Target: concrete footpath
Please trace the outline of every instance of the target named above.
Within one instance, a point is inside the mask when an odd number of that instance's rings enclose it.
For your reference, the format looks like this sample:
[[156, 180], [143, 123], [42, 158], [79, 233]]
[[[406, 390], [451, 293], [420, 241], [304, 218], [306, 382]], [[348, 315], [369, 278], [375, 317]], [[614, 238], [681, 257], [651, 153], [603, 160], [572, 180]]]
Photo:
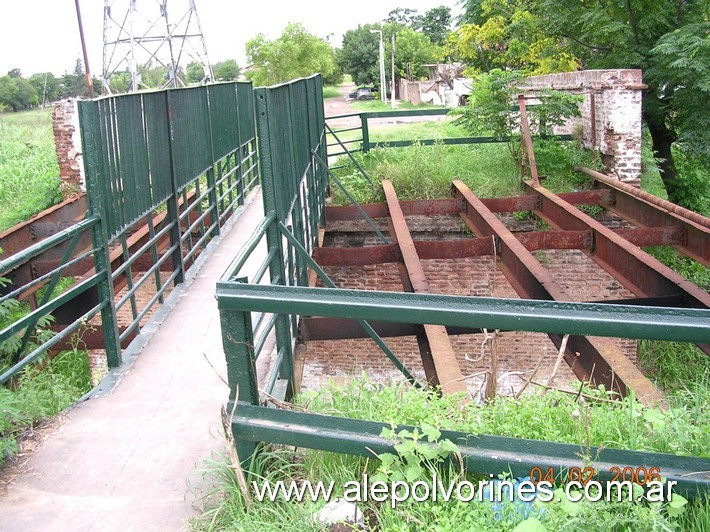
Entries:
[[[261, 195], [257, 193], [251, 196], [242, 212], [232, 218], [193, 279], [186, 284], [187, 289], [176, 289], [167, 300], [177, 301], [171, 312], [156, 318], [156, 330], [141, 352], [118, 376], [118, 380], [108, 392], [84, 402], [68, 412], [68, 419], [57, 432], [49, 436], [0, 499], [0, 530], [27, 531], [74, 531], [183, 530], [200, 505], [200, 497], [209, 487], [199, 471], [210, 456], [225, 450], [225, 441], [221, 435], [220, 406], [226, 402], [229, 391], [218, 375], [226, 375], [217, 303], [214, 296], [216, 283], [263, 215]], [[247, 266], [251, 272], [258, 268], [258, 259]]]

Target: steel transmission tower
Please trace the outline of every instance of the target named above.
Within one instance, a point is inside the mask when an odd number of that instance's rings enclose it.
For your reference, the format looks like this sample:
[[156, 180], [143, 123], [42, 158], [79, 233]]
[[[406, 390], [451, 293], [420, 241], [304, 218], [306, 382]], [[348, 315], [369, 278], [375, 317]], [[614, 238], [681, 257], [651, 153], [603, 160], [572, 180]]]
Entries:
[[103, 65], [102, 86], [104, 94], [126, 91], [135, 91], [150, 87], [177, 87], [186, 85], [186, 69], [188, 64], [195, 62], [203, 69], [202, 82], [213, 80], [212, 70], [208, 57], [204, 38], [194, 0], [173, 0], [168, 11], [168, 0], [105, 0], [103, 39]]

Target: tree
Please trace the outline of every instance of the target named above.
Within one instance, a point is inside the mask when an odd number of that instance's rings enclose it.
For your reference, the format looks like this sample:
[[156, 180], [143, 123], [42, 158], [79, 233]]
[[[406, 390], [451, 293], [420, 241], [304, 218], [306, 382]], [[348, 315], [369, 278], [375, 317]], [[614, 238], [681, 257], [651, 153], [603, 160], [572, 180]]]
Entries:
[[50, 72], [33, 74], [28, 80], [35, 90], [41, 103], [49, 102], [57, 100], [60, 96], [61, 92], [60, 81]]
[[422, 32], [428, 37], [433, 44], [441, 46], [445, 43], [447, 37], [450, 31], [452, 20], [450, 7], [443, 5], [429, 10], [425, 14], [419, 21]]
[[186, 68], [186, 77], [188, 83], [201, 83], [205, 78], [207, 76], [201, 63], [194, 61], [189, 63]]
[[[397, 23], [391, 23], [384, 26], [368, 24], [346, 32], [343, 38], [343, 44], [338, 54], [338, 60], [343, 71], [351, 75], [357, 85], [374, 85], [379, 86], [379, 35], [371, 30], [382, 30], [385, 43], [385, 64], [390, 65], [392, 35], [395, 34], [395, 65], [396, 77], [411, 77], [417, 79], [427, 75], [427, 71], [421, 65], [435, 63], [443, 58], [443, 51], [441, 47], [434, 45], [424, 33], [418, 32], [411, 28]], [[388, 65], [386, 69], [386, 80], [391, 80], [391, 70]]]
[[420, 21], [421, 17], [417, 14], [417, 9], [402, 8], [398, 7], [390, 12], [384, 22], [388, 24], [397, 24], [410, 27], [416, 29], [420, 27]]
[[382, 30], [381, 25], [377, 24], [358, 25], [358, 29], [347, 30], [343, 37], [342, 45], [337, 54], [338, 63], [342, 71], [350, 75], [357, 85], [379, 85], [379, 35], [371, 30]]
[[279, 37], [273, 41], [268, 40], [264, 35], [260, 34], [250, 40], [246, 44], [246, 52], [248, 61], [252, 64], [253, 70], [246, 75], [258, 86], [280, 83], [293, 79], [307, 76], [317, 73], [321, 73], [325, 83], [333, 83], [337, 81], [338, 75], [338, 67], [333, 49], [326, 41], [310, 33], [299, 23], [289, 23]]
[[[395, 77], [419, 79], [428, 76], [428, 70], [421, 65], [436, 63], [442, 59], [443, 53], [441, 47], [434, 45], [425, 34], [406, 27], [398, 27], [389, 24], [385, 31], [388, 35], [386, 57], [391, 57], [391, 33], [396, 30], [395, 39]], [[391, 77], [388, 67], [388, 79]]]
[[593, 3], [582, 0], [538, 0], [536, 8], [548, 33], [565, 40], [569, 50], [581, 59], [585, 68], [641, 68], [648, 88], [644, 93], [643, 117], [651, 135], [654, 154], [660, 160], [659, 169], [670, 200], [692, 208], [687, 196], [693, 187], [707, 186], [707, 182], [688, 183], [680, 178], [674, 161], [673, 148], [677, 147], [691, 154], [707, 153], [709, 129], [706, 109], [710, 88], [710, 45], [708, 40], [710, 11], [705, 2], [658, 0], [627, 0], [623, 3], [612, 0], [599, 0]]
[[575, 70], [578, 66], [578, 59], [561, 45], [559, 38], [549, 35], [542, 22], [541, 15], [537, 15], [532, 9], [536, 1], [526, 0], [488, 0], [478, 1], [470, 0], [465, 4], [466, 14], [461, 18], [466, 22], [460, 26], [454, 52], [471, 65], [476, 72], [486, 72], [496, 68], [511, 70], [522, 70], [529, 74], [543, 74]]
[[231, 59], [216, 63], [213, 67], [213, 71], [215, 80], [222, 81], [231, 81], [237, 79], [239, 76], [239, 67], [235, 59]]
[[[0, 77], [0, 106], [11, 109], [14, 112], [21, 110], [30, 108], [38, 104], [38, 98], [37, 93], [32, 85], [29, 81], [19, 76], [9, 75], [10, 73], [6, 76]], [[14, 69], [18, 72], [20, 70]]]

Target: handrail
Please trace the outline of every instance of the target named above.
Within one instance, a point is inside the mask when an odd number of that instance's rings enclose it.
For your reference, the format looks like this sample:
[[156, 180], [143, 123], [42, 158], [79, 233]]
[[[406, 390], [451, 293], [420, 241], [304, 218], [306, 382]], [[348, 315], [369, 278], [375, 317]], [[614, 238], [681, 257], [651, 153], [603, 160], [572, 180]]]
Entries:
[[73, 236], [90, 228], [97, 224], [100, 220], [99, 215], [93, 215], [57, 233], [30, 246], [0, 262], [0, 275], [4, 274], [14, 269], [23, 263], [67, 240]]
[[241, 270], [251, 254], [258, 245], [269, 227], [276, 219], [276, 215], [274, 211], [270, 211], [261, 221], [254, 230], [248, 241], [244, 244], [239, 253], [228, 267], [219, 282], [229, 281]]

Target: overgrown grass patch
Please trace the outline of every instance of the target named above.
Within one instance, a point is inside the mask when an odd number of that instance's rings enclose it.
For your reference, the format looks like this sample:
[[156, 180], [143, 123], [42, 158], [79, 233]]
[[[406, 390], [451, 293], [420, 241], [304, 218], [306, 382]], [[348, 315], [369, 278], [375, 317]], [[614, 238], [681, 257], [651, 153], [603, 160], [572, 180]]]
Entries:
[[46, 357], [28, 367], [20, 374], [13, 391], [0, 385], [0, 464], [8, 457], [19, 451], [19, 440], [24, 432], [38, 422], [55, 415], [70, 406], [91, 389], [91, 376], [86, 351], [79, 349], [59, 353], [50, 363]]
[[323, 98], [326, 99], [337, 98], [341, 96], [341, 95], [337, 87], [331, 86], [327, 86], [323, 88]]
[[[520, 170], [515, 163], [506, 144], [445, 145], [438, 143], [430, 146], [416, 144], [410, 147], [374, 149], [367, 154], [359, 153], [354, 156], [376, 184], [385, 179], [391, 180], [401, 199], [429, 199], [452, 197], [451, 180], [460, 179], [480, 197], [499, 197], [519, 194], [522, 190]], [[541, 175], [546, 175], [545, 186], [559, 193], [588, 187], [589, 178], [573, 171], [572, 167], [580, 165], [599, 168], [598, 157], [593, 153], [581, 149], [574, 142], [556, 143], [549, 141], [539, 141], [538, 167]], [[345, 166], [335, 172], [343, 184], [358, 202], [365, 203], [384, 201], [381, 186], [371, 186], [350, 160], [342, 158], [337, 162]], [[428, 123], [405, 127], [405, 131], [396, 128], [376, 130], [372, 137], [380, 141], [397, 140], [402, 138], [413, 139], [450, 137], [450, 129], [457, 127], [449, 123], [437, 124]], [[334, 187], [333, 204], [347, 204], [348, 200], [338, 188]]]
[[[414, 389], [406, 385], [380, 386], [363, 376], [344, 386], [330, 386], [321, 391], [304, 394], [295, 401], [310, 411], [352, 418], [409, 424], [428, 430], [426, 426], [467, 432], [567, 442], [579, 445], [580, 456], [587, 456], [590, 445], [684, 454], [707, 455], [710, 435], [704, 428], [710, 421], [707, 390], [681, 403], [674, 403], [668, 412], [642, 406], [632, 398], [616, 402], [586, 400], [580, 404], [574, 397], [554, 391], [543, 396], [530, 394], [519, 400], [501, 397], [487, 407], [471, 404], [462, 407], [457, 398]], [[709, 523], [708, 501], [700, 499], [690, 503], [682, 516], [669, 515], [665, 504], [585, 502], [572, 509], [567, 505], [554, 503], [531, 507], [532, 514], [507, 505], [497, 509], [485, 502], [405, 501], [393, 509], [389, 503], [358, 503], [359, 507], [377, 524], [375, 530], [399, 531], [432, 530], [512, 530], [534, 516], [547, 530], [703, 530]], [[211, 464], [210, 471], [218, 475], [219, 485], [213, 493], [209, 509], [193, 526], [199, 530], [292, 530], [316, 528], [312, 516], [326, 501], [255, 500], [247, 509], [232, 470], [222, 462]], [[376, 456], [369, 459], [304, 449], [267, 446], [266, 451], [257, 457], [250, 481], [334, 482], [334, 497], [343, 495], [343, 487], [348, 481], [361, 480], [366, 472], [371, 479], [385, 472]], [[439, 472], [445, 481], [467, 479], [475, 484], [484, 477], [470, 474], [464, 476], [455, 468]], [[609, 397], [605, 391], [587, 389], [585, 393], [604, 399]], [[425, 468], [416, 480], [431, 480], [431, 471]], [[593, 466], [595, 456], [588, 456]]]
[[0, 114], [0, 232], [61, 201], [62, 197], [51, 120], [51, 108], [34, 111]]

